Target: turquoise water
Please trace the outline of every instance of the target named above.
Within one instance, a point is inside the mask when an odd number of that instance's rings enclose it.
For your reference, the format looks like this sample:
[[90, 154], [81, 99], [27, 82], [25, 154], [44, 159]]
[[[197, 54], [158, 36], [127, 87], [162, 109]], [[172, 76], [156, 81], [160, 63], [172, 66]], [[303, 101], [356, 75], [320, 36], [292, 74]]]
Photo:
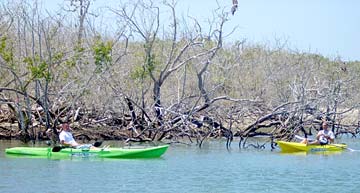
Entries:
[[[4, 148], [24, 145], [16, 141], [0, 141], [0, 192], [23, 192], [36, 193], [43, 192], [56, 193], [69, 192], [73, 193], [82, 192], [203, 192], [209, 193], [214, 192], [359, 192], [360, 184], [360, 152], [351, 152], [347, 151], [337, 154], [326, 155], [322, 154], [310, 154], [306, 155], [282, 154], [277, 151], [263, 150], [239, 150], [235, 142], [229, 151], [225, 149], [225, 142], [206, 142], [201, 150], [197, 146], [172, 145], [162, 158], [141, 160], [88, 159], [80, 158], [65, 160], [57, 160], [34, 158], [14, 158], [4, 155]], [[360, 149], [360, 139], [344, 139], [340, 142], [346, 142], [352, 149]], [[113, 147], [115, 142], [111, 142]]]

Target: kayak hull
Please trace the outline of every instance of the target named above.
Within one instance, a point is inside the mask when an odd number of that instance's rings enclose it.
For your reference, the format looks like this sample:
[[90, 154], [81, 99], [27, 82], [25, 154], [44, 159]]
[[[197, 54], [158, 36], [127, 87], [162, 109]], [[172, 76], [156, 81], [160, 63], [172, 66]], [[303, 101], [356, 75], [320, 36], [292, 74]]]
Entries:
[[107, 148], [103, 150], [101, 149], [93, 149], [87, 150], [68, 148], [61, 149], [59, 152], [52, 152], [52, 147], [17, 147], [9, 148], [5, 150], [6, 154], [10, 155], [29, 156], [55, 158], [81, 157], [85, 157], [108, 158], [124, 159], [143, 158], [157, 158], [162, 156], [167, 150], [169, 146], [167, 145], [162, 145], [162, 146], [143, 148]]
[[341, 151], [346, 149], [348, 145], [344, 144], [338, 144], [318, 145], [309, 145], [301, 143], [295, 142], [290, 142], [280, 141], [275, 142], [278, 144], [281, 149], [281, 152], [289, 153], [296, 152], [316, 152], [335, 151]]

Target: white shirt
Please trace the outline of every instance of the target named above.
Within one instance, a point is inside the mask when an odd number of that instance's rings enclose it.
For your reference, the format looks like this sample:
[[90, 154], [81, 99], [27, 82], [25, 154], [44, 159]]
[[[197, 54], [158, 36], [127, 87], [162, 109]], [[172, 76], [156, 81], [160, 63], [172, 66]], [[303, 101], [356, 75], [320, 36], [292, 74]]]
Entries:
[[61, 133], [59, 135], [60, 142], [63, 141], [68, 144], [71, 144], [73, 146], [77, 146], [78, 144], [73, 137], [73, 135], [69, 132], [65, 131], [61, 131]]
[[335, 137], [334, 133], [330, 130], [320, 130], [318, 134], [318, 135], [322, 134], [326, 136], [329, 136], [331, 140], [332, 139], [335, 139]]

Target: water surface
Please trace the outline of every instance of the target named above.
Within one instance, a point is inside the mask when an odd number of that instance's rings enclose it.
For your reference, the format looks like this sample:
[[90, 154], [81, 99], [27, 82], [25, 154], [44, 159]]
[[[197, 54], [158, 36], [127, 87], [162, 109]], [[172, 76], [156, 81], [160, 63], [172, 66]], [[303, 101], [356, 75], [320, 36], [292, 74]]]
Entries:
[[[277, 151], [263, 150], [240, 150], [234, 142], [230, 150], [226, 150], [224, 142], [207, 142], [201, 150], [196, 146], [172, 145], [161, 159], [136, 159], [132, 160], [75, 158], [66, 160], [56, 160], [40, 158], [15, 158], [4, 155], [4, 148], [25, 145], [18, 141], [0, 141], [0, 192], [44, 192], [55, 193], [70, 192], [74, 193], [81, 192], [205, 192], [333, 192], [359, 192], [360, 186], [358, 182], [360, 174], [360, 152], [350, 152], [346, 151], [338, 154], [282, 154]], [[360, 149], [360, 143], [358, 139], [341, 139], [354, 149]], [[108, 142], [115, 146], [116, 142]]]

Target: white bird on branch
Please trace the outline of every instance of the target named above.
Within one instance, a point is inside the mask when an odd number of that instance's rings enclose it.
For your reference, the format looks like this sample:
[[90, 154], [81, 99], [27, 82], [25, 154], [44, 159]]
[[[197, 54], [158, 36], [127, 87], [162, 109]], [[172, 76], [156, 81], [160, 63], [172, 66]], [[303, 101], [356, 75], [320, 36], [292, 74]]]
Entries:
[[232, 0], [233, 5], [231, 9], [232, 16], [233, 14], [234, 16], [234, 14], [238, 7], [238, 1], [236, 0]]

